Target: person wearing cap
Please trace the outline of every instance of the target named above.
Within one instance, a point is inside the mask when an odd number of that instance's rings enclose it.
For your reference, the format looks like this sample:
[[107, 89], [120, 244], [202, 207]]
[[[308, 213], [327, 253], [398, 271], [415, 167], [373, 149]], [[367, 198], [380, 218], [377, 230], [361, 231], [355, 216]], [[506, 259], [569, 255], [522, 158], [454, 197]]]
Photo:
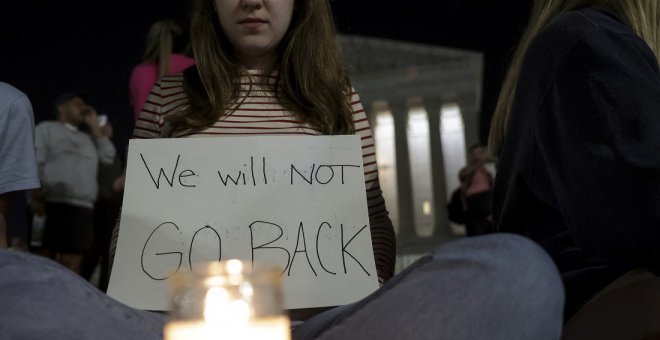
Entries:
[[33, 191], [32, 209], [35, 214], [41, 216], [46, 215], [46, 221], [43, 240], [44, 255], [50, 256], [73, 271], [79, 273], [83, 255], [91, 245], [93, 240], [93, 209], [98, 193], [97, 175], [99, 164], [112, 164], [116, 151], [108, 136], [101, 128], [96, 110], [87, 104], [85, 95], [81, 93], [68, 93], [58, 97], [55, 101], [54, 106], [57, 113], [57, 120], [43, 122], [36, 126], [35, 143], [39, 175], [43, 187]]

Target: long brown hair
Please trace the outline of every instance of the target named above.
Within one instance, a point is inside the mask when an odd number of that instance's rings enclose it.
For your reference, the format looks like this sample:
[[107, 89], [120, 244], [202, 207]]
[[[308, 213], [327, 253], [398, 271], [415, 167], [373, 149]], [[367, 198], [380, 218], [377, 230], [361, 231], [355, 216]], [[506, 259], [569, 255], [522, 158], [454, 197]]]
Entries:
[[[272, 88], [283, 106], [295, 113], [298, 119], [307, 123], [324, 134], [349, 134], [354, 132], [351, 106], [347, 96], [352, 89], [346, 72], [328, 0], [296, 0], [289, 29], [278, 46], [278, 60], [271, 71], [279, 71], [279, 78]], [[212, 125], [223, 115], [231, 113], [239, 104], [236, 100], [241, 84], [235, 80], [247, 71], [236, 62], [233, 47], [221, 29], [214, 7], [214, 0], [197, 0], [190, 27], [192, 48], [197, 62], [196, 68], [189, 68], [184, 74], [184, 89], [188, 98], [187, 107], [167, 118], [174, 129], [198, 129]]]
[[527, 29], [519, 44], [504, 82], [492, 122], [489, 140], [489, 146], [493, 154], [498, 153], [504, 140], [508, 127], [511, 110], [514, 102], [517, 85], [521, 70], [527, 51], [538, 34], [555, 18], [561, 14], [588, 7], [600, 7], [612, 11], [621, 17], [649, 46], [658, 58], [660, 54], [660, 6], [656, 0], [536, 0]]
[[147, 34], [145, 44], [145, 49], [142, 60], [143, 63], [158, 63], [159, 76], [165, 76], [169, 70], [171, 52], [173, 52], [173, 42], [175, 37], [180, 35], [182, 31], [179, 25], [170, 20], [161, 20], [152, 24]]

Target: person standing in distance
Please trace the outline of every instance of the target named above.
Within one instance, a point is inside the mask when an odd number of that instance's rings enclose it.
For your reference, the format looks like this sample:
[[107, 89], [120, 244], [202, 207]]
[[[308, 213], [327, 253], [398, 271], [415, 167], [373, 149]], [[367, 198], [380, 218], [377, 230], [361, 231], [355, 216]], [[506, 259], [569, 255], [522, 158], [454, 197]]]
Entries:
[[97, 111], [87, 104], [85, 95], [78, 93], [68, 93], [58, 97], [54, 104], [57, 114], [57, 120], [42, 122], [36, 127], [36, 148], [39, 173], [42, 183], [42, 188], [33, 191], [33, 212], [37, 215], [46, 215], [46, 220], [43, 243], [45, 254], [57, 260], [72, 271], [79, 273], [83, 255], [93, 243], [93, 210], [98, 191], [97, 174], [99, 163], [112, 164], [116, 151], [108, 136], [104, 133], [99, 125]]

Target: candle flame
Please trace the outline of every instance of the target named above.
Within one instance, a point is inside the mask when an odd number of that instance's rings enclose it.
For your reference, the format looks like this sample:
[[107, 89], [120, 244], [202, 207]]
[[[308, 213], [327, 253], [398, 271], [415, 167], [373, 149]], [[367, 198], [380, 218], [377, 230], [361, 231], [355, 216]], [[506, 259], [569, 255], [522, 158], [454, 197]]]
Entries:
[[250, 307], [247, 301], [236, 299], [232, 299], [226, 289], [219, 287], [212, 287], [207, 292], [205, 300], [204, 318], [208, 323], [229, 325], [244, 324], [248, 323], [250, 316]]
[[243, 267], [243, 263], [239, 260], [229, 260], [228, 262], [227, 260], [226, 268], [227, 272], [231, 275], [238, 275], [242, 273], [244, 268]]

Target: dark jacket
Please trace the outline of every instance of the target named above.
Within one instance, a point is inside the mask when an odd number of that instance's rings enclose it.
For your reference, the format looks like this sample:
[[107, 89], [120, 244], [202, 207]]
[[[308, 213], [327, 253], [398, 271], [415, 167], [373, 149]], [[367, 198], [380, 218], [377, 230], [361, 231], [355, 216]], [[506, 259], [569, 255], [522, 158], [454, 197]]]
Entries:
[[647, 45], [621, 20], [609, 12], [593, 8], [568, 13], [556, 18], [537, 38], [528, 51], [520, 76], [508, 132], [501, 153], [493, 200], [493, 217], [497, 230], [526, 235], [541, 244], [553, 257], [561, 272], [566, 286], [568, 316], [600, 289], [628, 270], [639, 267], [658, 267], [660, 263], [660, 74], [656, 57]]

